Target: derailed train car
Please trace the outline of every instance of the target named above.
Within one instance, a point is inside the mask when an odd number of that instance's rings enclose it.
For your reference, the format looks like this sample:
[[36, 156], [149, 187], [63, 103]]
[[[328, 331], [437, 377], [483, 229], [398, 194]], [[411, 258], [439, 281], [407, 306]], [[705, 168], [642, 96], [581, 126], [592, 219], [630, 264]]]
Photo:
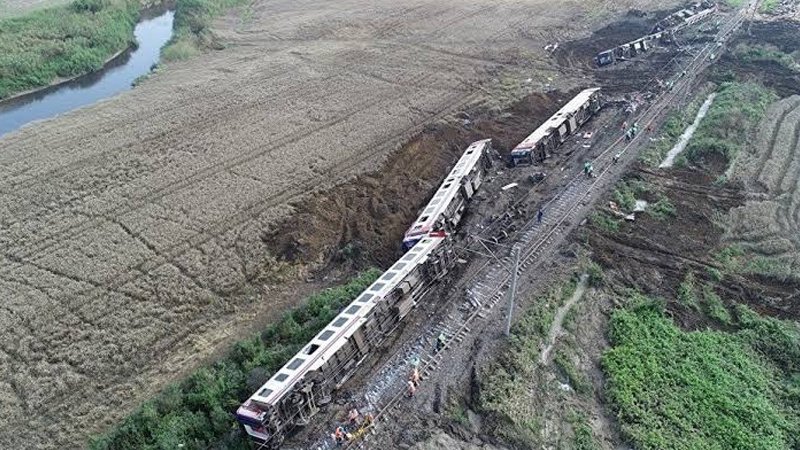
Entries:
[[486, 169], [491, 168], [491, 160], [489, 156], [491, 149], [491, 138], [474, 142], [468, 147], [418, 217], [404, 235], [403, 244], [404, 251], [410, 249], [423, 237], [434, 231], [440, 231], [453, 232], [463, 217], [467, 205], [482, 183]]
[[284, 366], [278, 371], [245, 402], [238, 409], [236, 415], [238, 421], [251, 438], [269, 448], [276, 448], [281, 444], [287, 432], [297, 426], [306, 425], [321, 405], [330, 401], [332, 393], [347, 380], [362, 361], [379, 346], [433, 284], [444, 276], [454, 264], [454, 254], [449, 240], [443, 232], [424, 237], [365, 291], [361, 294]]
[[717, 11], [717, 6], [715, 2], [704, 0], [695, 3], [668, 16], [657, 23], [649, 34], [645, 36], [599, 53], [595, 56], [595, 61], [598, 66], [605, 66], [620, 61], [629, 59], [646, 52], [658, 42], [672, 39], [674, 33], [688, 26], [698, 22], [708, 17]]
[[545, 122], [512, 150], [509, 163], [513, 166], [528, 164], [543, 160], [548, 156], [571, 135], [575, 132], [599, 110], [602, 105], [600, 93], [600, 88], [591, 88], [581, 92]]

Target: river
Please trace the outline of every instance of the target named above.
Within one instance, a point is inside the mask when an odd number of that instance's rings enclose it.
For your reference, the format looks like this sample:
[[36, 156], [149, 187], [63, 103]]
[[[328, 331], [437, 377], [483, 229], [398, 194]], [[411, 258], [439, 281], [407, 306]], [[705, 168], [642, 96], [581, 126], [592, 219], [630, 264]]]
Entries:
[[56, 116], [75, 109], [89, 105], [132, 88], [132, 82], [138, 77], [148, 73], [153, 65], [159, 62], [161, 48], [172, 37], [174, 12], [167, 11], [153, 17], [143, 13], [143, 18], [137, 25], [134, 32], [138, 47], [127, 51], [108, 63], [102, 70], [82, 76], [74, 80], [5, 102], [0, 105], [0, 136], [18, 129], [31, 122]]

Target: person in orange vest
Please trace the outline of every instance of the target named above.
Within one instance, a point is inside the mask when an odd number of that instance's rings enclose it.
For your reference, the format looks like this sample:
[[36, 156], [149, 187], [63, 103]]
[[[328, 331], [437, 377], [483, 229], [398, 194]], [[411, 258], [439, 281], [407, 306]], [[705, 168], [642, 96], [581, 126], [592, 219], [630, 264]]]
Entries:
[[334, 439], [337, 444], [340, 445], [344, 442], [345, 438], [344, 429], [340, 426], [336, 428], [334, 435]]

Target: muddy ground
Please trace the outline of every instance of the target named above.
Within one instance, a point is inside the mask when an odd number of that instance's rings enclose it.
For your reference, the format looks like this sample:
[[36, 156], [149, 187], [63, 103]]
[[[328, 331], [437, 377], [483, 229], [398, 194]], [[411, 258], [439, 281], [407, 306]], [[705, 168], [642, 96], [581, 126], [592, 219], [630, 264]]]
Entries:
[[[636, 163], [622, 177], [627, 181], [638, 180], [650, 189], [640, 197], [652, 203], [665, 195], [675, 207], [675, 215], [663, 220], [647, 214], [637, 214], [635, 222], [621, 221], [619, 231], [609, 230], [590, 221], [576, 228], [552, 258], [547, 273], [532, 274], [533, 287], [522, 295], [529, 307], [545, 300], [548, 289], [560, 286], [582, 269], [579, 254], [601, 264], [605, 279], [600, 286], [590, 287], [566, 317], [562, 333], [549, 354], [559, 354], [581, 374], [583, 389], [566, 372], [560, 361], [538, 365], [528, 395], [521, 400], [530, 411], [531, 440], [542, 448], [587, 448], [577, 446], [580, 424], [585, 424], [596, 446], [606, 449], [626, 447], [614, 417], [604, 399], [605, 382], [599, 359], [609, 345], [607, 338], [608, 320], [617, 298], [626, 296], [631, 287], [653, 297], [667, 299], [666, 312], [685, 330], [726, 327], [703, 312], [704, 306], [692, 306], [678, 301], [679, 286], [691, 271], [698, 285], [712, 285], [728, 313], [735, 317], [737, 304], [744, 304], [766, 316], [800, 321], [797, 279], [777, 274], [731, 272], [716, 255], [733, 245], [743, 247], [749, 256], [774, 258], [797, 271], [798, 171], [800, 167], [799, 123], [796, 73], [779, 64], [742, 62], [727, 54], [697, 83], [698, 91], [705, 88], [705, 80], [719, 81], [732, 79], [758, 81], [775, 90], [783, 99], [769, 107], [765, 118], [729, 171], [723, 158], [708, 157], [699, 164], [663, 170]], [[425, 380], [436, 385], [436, 394], [425, 394], [424, 412], [412, 415], [420, 423], [398, 419], [403, 425], [390, 425], [381, 443], [395, 442], [403, 448], [447, 448], [482, 448], [531, 448], [503, 434], [504, 417], [479, 415], [481, 373], [496, 358], [480, 359], [500, 349], [498, 331], [484, 332], [469, 340], [452, 365], [459, 368]], [[749, 27], [752, 34], [739, 36], [733, 44], [767, 42], [791, 51], [797, 47], [796, 23], [755, 23]], [[614, 197], [605, 193], [595, 211], [609, 211], [608, 204]], [[430, 410], [430, 404], [455, 405], [455, 409]], [[538, 348], [545, 348], [544, 338]]]
[[[458, 111], [493, 110], [528, 91], [565, 91], [588, 84], [578, 73], [561, 67], [543, 50], [545, 44], [582, 38], [631, 9], [665, 8], [664, 2], [633, 0], [618, 2], [516, 2], [344, 1], [333, 6], [315, 1], [257, 2], [216, 22], [215, 33], [225, 49], [168, 67], [134, 90], [93, 106], [32, 125], [0, 139], [0, 245], [4, 261], [0, 270], [2, 357], [0, 446], [12, 448], [79, 447], [91, 434], [104, 430], [161, 387], [296, 302], [317, 285], [285, 282], [307, 277], [304, 269], [276, 263], [274, 256], [288, 247], [271, 248], [267, 238], [276, 220], [292, 212], [291, 203], [380, 166], [405, 142], [434, 122], [459, 123]], [[388, 192], [385, 206], [378, 200], [374, 210], [397, 222], [387, 226], [384, 248], [396, 239], [417, 206], [406, 206], [403, 189]], [[421, 189], [432, 189], [435, 169], [446, 171], [446, 157], [435, 156]], [[384, 261], [392, 250], [367, 252], [369, 261]], [[370, 236], [384, 230], [372, 224], [357, 232]], [[338, 230], [331, 233], [335, 242], [350, 236]], [[539, 124], [530, 123], [519, 136]], [[445, 154], [455, 157], [454, 145]]]

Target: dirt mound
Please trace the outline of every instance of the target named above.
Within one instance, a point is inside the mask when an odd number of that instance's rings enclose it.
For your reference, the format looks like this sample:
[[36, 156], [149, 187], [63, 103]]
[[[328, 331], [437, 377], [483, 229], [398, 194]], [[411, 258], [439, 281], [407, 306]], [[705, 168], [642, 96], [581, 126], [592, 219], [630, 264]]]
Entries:
[[372, 265], [386, 266], [399, 256], [401, 236], [436, 189], [443, 178], [470, 142], [491, 136], [495, 150], [505, 154], [571, 97], [572, 93], [532, 94], [507, 110], [496, 114], [476, 112], [470, 120], [466, 114], [462, 125], [439, 125], [420, 133], [387, 161], [381, 169], [358, 177], [327, 192], [314, 196], [294, 205], [295, 214], [270, 230], [264, 237], [267, 247], [275, 249], [279, 258], [286, 261], [313, 264], [322, 269], [336, 262], [337, 269], [352, 269]]

